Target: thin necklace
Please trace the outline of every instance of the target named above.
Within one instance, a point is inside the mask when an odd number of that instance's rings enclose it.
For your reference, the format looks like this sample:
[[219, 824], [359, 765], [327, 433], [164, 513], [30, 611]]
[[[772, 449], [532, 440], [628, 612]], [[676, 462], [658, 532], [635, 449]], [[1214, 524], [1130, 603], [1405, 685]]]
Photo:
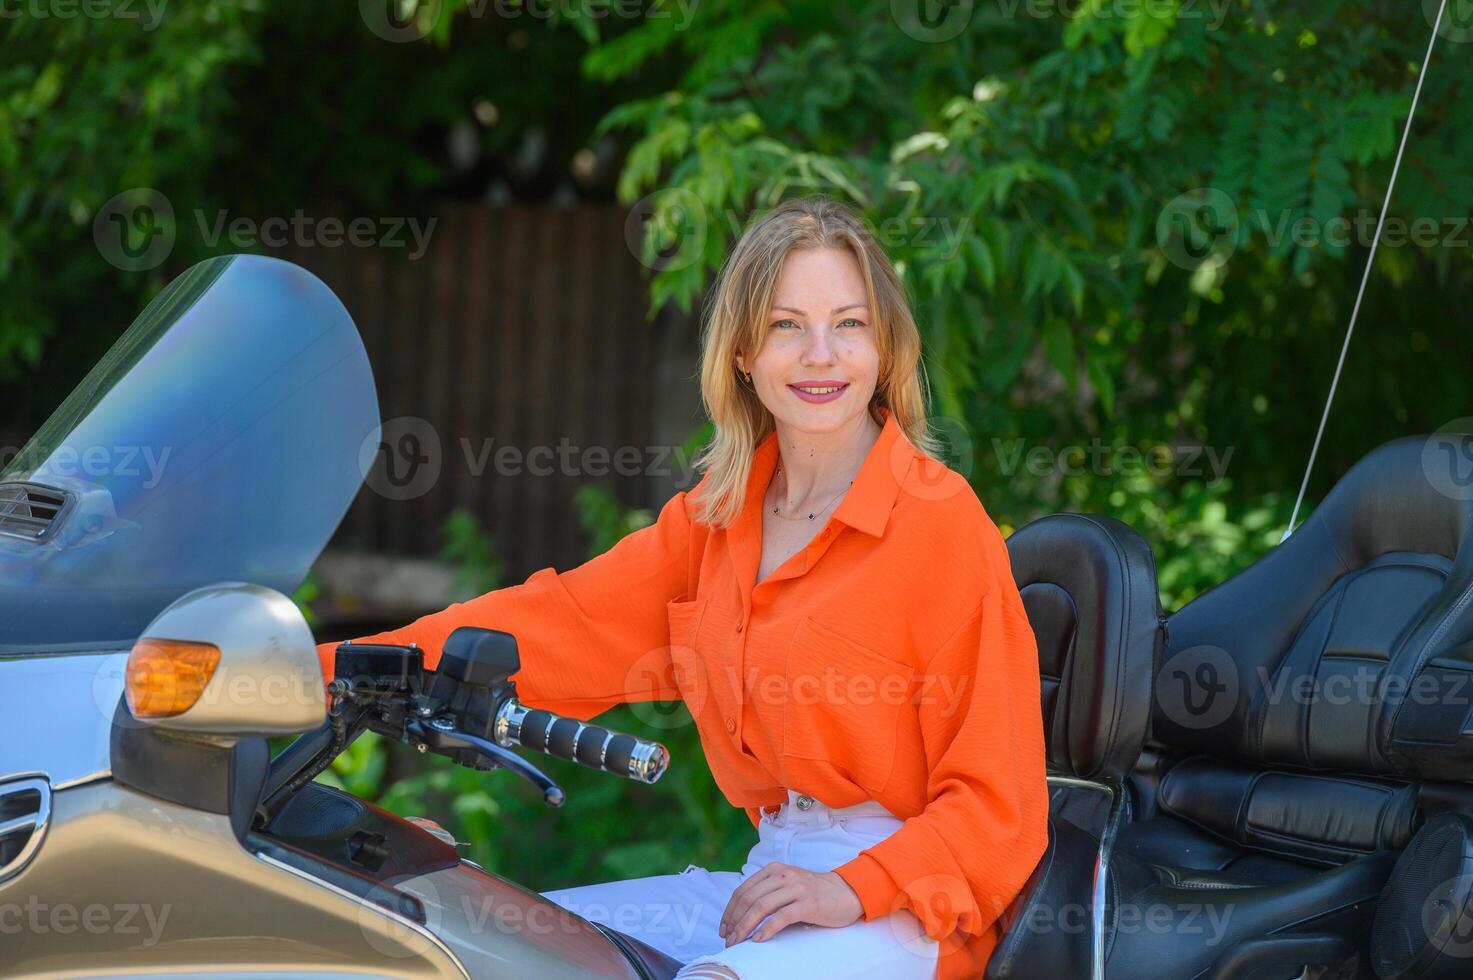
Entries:
[[[791, 521], [807, 520], [811, 521], [815, 520], [817, 515], [825, 512], [836, 503], [838, 499], [844, 495], [852, 484], [852, 480], [831, 499], [821, 510], [810, 512], [805, 517], [789, 517], [780, 513], [778, 506], [774, 505], [771, 510], [773, 514], [783, 519]], [[781, 464], [779, 460], [774, 476], [781, 473]], [[776, 487], [775, 478], [771, 486]]]

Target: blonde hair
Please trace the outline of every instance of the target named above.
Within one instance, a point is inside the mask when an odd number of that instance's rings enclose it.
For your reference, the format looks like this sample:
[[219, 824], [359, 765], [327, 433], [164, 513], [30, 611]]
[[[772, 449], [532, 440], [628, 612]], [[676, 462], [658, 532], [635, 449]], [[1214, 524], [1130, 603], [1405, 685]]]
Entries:
[[842, 204], [822, 196], [787, 201], [751, 221], [728, 256], [706, 308], [702, 334], [701, 387], [703, 403], [714, 424], [714, 436], [692, 462], [707, 477], [696, 499], [696, 520], [715, 526], [727, 526], [740, 514], [756, 446], [774, 429], [774, 421], [752, 387], [741, 381], [734, 355], [739, 348], [753, 356], [761, 346], [776, 284], [786, 256], [792, 249], [847, 247], [854, 253], [863, 275], [879, 356], [879, 375], [869, 409], [879, 423], [878, 407], [889, 409], [899, 427], [917, 448], [935, 457], [938, 447], [927, 426], [921, 371], [921, 340], [901, 281], [889, 259], [854, 213]]

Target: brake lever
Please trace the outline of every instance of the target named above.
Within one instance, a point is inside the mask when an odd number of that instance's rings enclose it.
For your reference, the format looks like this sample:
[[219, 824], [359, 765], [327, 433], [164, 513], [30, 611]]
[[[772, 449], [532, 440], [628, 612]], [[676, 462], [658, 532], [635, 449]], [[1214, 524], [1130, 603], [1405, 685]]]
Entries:
[[559, 808], [565, 800], [564, 791], [548, 776], [532, 764], [515, 753], [489, 740], [456, 729], [451, 721], [441, 718], [427, 719], [411, 718], [406, 720], [405, 731], [420, 743], [436, 751], [470, 749], [494, 764], [510, 770], [540, 789], [545, 803]]

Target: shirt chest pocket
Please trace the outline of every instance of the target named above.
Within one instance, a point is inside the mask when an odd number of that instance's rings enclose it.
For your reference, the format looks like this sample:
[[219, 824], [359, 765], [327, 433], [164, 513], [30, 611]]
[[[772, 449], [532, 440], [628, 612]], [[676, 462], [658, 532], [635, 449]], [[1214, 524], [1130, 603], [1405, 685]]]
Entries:
[[710, 698], [710, 681], [699, 649], [701, 624], [710, 600], [702, 598], [689, 600], [672, 600], [667, 603], [667, 618], [669, 627], [671, 663], [674, 683], [692, 718], [699, 719]]
[[869, 649], [811, 618], [804, 618], [796, 629], [786, 657], [782, 753], [791, 758], [826, 762], [852, 781], [876, 795], [883, 790], [893, 768], [897, 747], [897, 735], [903, 713], [910, 709], [909, 695], [915, 668], [911, 665]]

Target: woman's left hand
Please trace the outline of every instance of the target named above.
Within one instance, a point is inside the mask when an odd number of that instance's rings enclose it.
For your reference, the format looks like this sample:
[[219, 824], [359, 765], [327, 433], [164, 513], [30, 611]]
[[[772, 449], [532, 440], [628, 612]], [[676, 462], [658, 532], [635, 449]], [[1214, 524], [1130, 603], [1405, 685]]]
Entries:
[[750, 939], [764, 941], [794, 922], [805, 922], [828, 927], [844, 927], [858, 920], [864, 911], [859, 897], [842, 877], [833, 872], [814, 872], [779, 862], [771, 862], [753, 874], [735, 889], [722, 917], [719, 932], [728, 947], [747, 938], [750, 931], [767, 916], [772, 916]]

